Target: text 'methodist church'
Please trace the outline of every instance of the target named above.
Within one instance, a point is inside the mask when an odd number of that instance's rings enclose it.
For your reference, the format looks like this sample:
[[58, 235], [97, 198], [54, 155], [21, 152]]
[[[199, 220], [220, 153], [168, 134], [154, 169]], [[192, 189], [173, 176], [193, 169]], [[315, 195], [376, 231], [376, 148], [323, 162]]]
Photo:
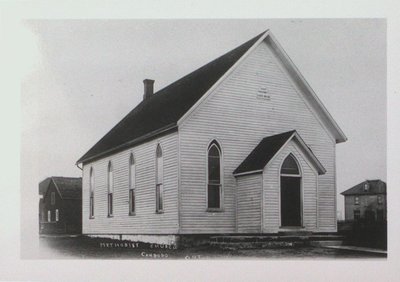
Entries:
[[335, 148], [337, 143], [345, 142], [347, 138], [271, 33], [268, 30], [153, 94], [153, 80], [145, 79], [143, 101], [130, 112], [85, 154], [77, 162], [83, 168], [82, 197], [82, 234], [126, 239], [173, 243], [183, 236], [195, 234], [267, 234], [290, 230], [314, 232], [333, 232], [337, 231], [336, 218], [336, 191]]

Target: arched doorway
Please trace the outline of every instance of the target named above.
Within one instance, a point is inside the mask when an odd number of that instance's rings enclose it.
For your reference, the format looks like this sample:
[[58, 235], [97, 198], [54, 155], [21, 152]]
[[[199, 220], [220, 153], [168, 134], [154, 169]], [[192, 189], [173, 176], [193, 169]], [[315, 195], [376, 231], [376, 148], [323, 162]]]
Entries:
[[281, 216], [281, 226], [302, 226], [301, 208], [301, 172], [299, 168], [298, 164], [294, 156], [291, 154], [286, 157], [283, 163], [281, 169], [280, 174]]

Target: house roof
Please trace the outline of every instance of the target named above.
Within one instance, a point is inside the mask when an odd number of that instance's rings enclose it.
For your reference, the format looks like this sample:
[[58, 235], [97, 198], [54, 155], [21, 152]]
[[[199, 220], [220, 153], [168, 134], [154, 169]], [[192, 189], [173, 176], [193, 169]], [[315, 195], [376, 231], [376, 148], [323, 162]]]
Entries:
[[[361, 195], [382, 194], [386, 194], [386, 183], [379, 179], [375, 179], [377, 180], [367, 180], [358, 184], [343, 192], [341, 194], [345, 196], [348, 195]], [[368, 190], [366, 191], [364, 190], [364, 186], [365, 184], [369, 184]]]
[[49, 177], [45, 179], [39, 183], [39, 195], [45, 195], [47, 191], [49, 184], [51, 180], [51, 178]]
[[144, 137], [151, 137], [162, 132], [175, 129], [178, 121], [217, 81], [221, 77], [234, 65], [265, 32], [263, 32], [238, 47], [207, 64], [160, 90], [144, 100], [128, 114], [87, 152], [76, 163], [86, 162], [104, 155], [114, 149], [120, 148], [124, 145], [132, 145], [137, 141], [143, 141], [149, 139]]
[[[50, 184], [50, 181], [54, 181], [53, 182], [62, 199], [81, 199], [82, 197], [82, 178], [64, 177], [57, 177], [53, 176], [53, 177], [46, 178], [43, 182]], [[47, 188], [46, 191], [43, 195], [47, 194]]]
[[327, 171], [318, 160], [311, 150], [305, 143], [295, 130], [290, 131], [267, 137], [261, 140], [261, 141], [250, 153], [241, 164], [237, 167], [233, 173], [235, 175], [252, 173], [253, 172], [262, 172], [263, 168], [273, 159], [284, 145], [288, 143], [291, 139], [296, 138], [299, 144], [310, 158], [317, 169], [319, 174], [323, 174]]

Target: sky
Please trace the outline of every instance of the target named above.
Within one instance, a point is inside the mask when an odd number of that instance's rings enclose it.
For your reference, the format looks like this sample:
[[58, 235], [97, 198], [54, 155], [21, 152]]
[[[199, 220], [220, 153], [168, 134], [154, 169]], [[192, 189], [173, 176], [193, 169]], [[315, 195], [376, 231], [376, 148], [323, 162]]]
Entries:
[[[21, 95], [21, 189], [37, 196], [37, 187], [39, 182], [49, 176], [81, 177], [81, 170], [75, 166], [76, 161], [143, 99], [143, 78], [155, 79], [155, 92], [267, 29], [271, 31], [346, 135], [349, 141], [336, 145], [337, 189], [338, 211], [343, 211], [343, 197], [339, 193], [367, 179], [381, 179], [386, 181], [386, 21], [381, 19], [289, 20], [270, 20], [33, 20], [25, 21], [25, 37], [34, 46], [27, 51], [32, 58], [31, 69], [23, 79]], [[36, 218], [30, 224], [37, 225]], [[38, 208], [31, 205], [32, 211]]]

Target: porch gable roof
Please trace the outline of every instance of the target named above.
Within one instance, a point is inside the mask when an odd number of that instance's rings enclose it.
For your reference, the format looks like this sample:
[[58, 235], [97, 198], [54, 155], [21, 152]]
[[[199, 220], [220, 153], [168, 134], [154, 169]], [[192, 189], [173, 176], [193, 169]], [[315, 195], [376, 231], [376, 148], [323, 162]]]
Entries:
[[299, 135], [296, 130], [290, 131], [267, 137], [261, 140], [261, 142], [256, 146], [239, 166], [234, 170], [233, 174], [236, 176], [258, 172], [262, 172], [264, 168], [278, 153], [291, 139], [296, 138], [299, 144], [308, 156], [313, 163], [317, 170], [319, 174], [324, 174], [326, 170], [311, 150]]

